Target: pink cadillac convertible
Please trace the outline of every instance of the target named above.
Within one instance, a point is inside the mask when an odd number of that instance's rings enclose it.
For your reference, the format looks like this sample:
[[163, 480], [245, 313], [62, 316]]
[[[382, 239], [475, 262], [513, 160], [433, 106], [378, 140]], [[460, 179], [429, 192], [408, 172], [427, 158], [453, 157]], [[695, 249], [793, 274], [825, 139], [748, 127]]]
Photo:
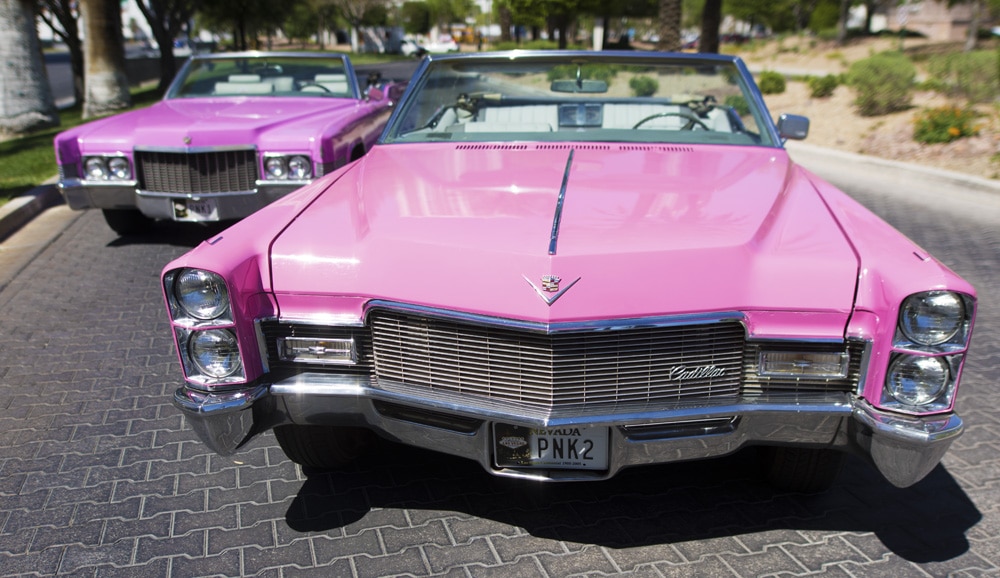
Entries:
[[241, 218], [282, 196], [360, 157], [374, 144], [389, 115], [392, 102], [381, 86], [360, 87], [348, 57], [338, 54], [252, 52], [195, 56], [184, 65], [159, 104], [99, 120], [63, 132], [55, 138], [60, 190], [71, 209], [101, 208], [108, 223], [119, 234], [143, 233], [154, 219], [194, 222], [216, 221]]
[[916, 483], [934, 468], [964, 425], [953, 409], [977, 306], [973, 287], [860, 205], [790, 160], [782, 141], [806, 137], [809, 120], [788, 114], [774, 124], [750, 75], [738, 58], [712, 55], [515, 52], [426, 58], [377, 144], [367, 155], [267, 207], [166, 266], [161, 279], [185, 382], [173, 398], [203, 441], [220, 454], [234, 453], [254, 435], [271, 428], [290, 459], [311, 468], [335, 468], [365, 452], [374, 436], [468, 458], [497, 476], [556, 481], [605, 479], [628, 467], [723, 456], [753, 445], [769, 480], [781, 487], [814, 492], [832, 483], [848, 451], [863, 456], [897, 487]]

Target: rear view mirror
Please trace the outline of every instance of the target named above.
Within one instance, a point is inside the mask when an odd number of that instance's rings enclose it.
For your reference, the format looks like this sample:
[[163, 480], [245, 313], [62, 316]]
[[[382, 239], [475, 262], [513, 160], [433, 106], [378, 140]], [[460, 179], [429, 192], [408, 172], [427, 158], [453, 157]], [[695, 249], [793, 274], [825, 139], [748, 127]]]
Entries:
[[606, 93], [608, 89], [607, 81], [586, 79], [578, 80], [553, 80], [550, 86], [551, 92], [574, 93]]

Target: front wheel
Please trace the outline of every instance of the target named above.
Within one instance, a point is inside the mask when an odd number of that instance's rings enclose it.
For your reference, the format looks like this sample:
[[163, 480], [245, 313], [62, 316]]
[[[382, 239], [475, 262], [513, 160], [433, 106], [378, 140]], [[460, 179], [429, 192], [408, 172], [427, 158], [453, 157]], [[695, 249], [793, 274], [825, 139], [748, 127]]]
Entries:
[[360, 457], [373, 443], [375, 438], [373, 432], [364, 428], [305, 425], [286, 425], [273, 428], [280, 447], [290, 460], [302, 466], [323, 470], [335, 469], [346, 465]]
[[780, 489], [806, 493], [813, 493], [825, 491], [834, 483], [847, 458], [847, 453], [829, 449], [778, 447], [763, 447], [758, 449], [761, 464], [765, 476], [772, 485]]
[[151, 228], [154, 221], [136, 209], [103, 209], [102, 211], [105, 219], [110, 228], [122, 236], [143, 234], [148, 232]]

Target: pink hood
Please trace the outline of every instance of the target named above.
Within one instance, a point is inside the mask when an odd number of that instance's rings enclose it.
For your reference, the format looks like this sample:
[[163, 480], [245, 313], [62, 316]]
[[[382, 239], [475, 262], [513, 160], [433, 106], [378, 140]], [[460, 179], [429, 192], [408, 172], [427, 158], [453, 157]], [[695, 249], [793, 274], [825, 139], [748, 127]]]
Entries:
[[359, 106], [359, 100], [346, 98], [273, 98], [230, 97], [226, 98], [201, 98], [165, 100], [147, 108], [117, 115], [81, 126], [61, 134], [60, 141], [69, 138], [79, 140], [84, 153], [131, 149], [132, 145], [145, 146], [209, 146], [257, 143], [267, 140], [294, 143], [301, 150], [316, 134], [317, 115], [325, 115], [322, 122], [329, 122], [330, 113], [347, 115]]
[[[852, 307], [858, 273], [856, 256], [812, 185], [781, 149], [666, 145], [450, 144], [377, 146], [323, 194], [278, 237], [272, 248], [272, 281], [278, 304], [314, 296], [361, 296], [508, 318], [549, 322], [732, 311], [811, 312], [835, 319], [842, 331]], [[555, 254], [549, 252], [558, 199], [571, 149], [575, 149], [569, 171]], [[551, 305], [539, 295], [543, 276], [559, 276], [564, 293]]]

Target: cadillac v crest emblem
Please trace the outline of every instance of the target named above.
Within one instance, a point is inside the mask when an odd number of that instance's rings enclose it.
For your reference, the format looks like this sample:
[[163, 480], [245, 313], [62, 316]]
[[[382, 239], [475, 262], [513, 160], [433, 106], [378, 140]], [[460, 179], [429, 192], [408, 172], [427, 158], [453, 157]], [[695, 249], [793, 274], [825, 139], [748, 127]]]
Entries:
[[184, 136], [183, 139], [184, 144], [189, 145], [191, 144], [192, 140], [190, 136]]
[[541, 277], [541, 286], [537, 285], [533, 282], [525, 274], [523, 277], [539, 296], [550, 306], [562, 296], [567, 291], [582, 278], [579, 277], [564, 287], [560, 289], [561, 278], [554, 275], [546, 275]]

